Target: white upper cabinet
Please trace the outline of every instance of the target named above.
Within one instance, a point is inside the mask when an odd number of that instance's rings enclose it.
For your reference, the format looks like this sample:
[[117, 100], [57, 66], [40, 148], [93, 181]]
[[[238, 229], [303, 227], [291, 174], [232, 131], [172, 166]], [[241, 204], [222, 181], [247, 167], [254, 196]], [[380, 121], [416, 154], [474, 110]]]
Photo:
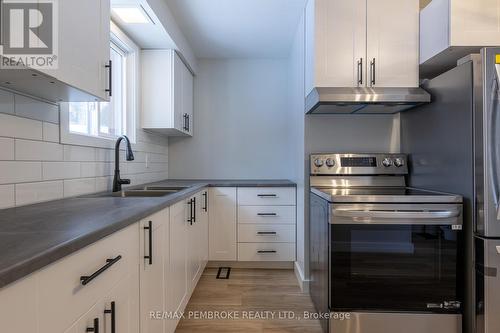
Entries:
[[418, 0], [309, 0], [306, 9], [306, 96], [316, 87], [418, 87], [418, 82], [419, 5]]
[[434, 0], [420, 12], [420, 64], [423, 64], [423, 74], [432, 73], [436, 74], [456, 65], [456, 61], [465, 55], [476, 52], [482, 47], [500, 45], [500, 0]]
[[367, 0], [367, 7], [367, 85], [379, 87], [417, 87], [419, 80], [419, 10], [419, 2], [415, 0]]
[[57, 102], [62, 101], [82, 101], [109, 100], [110, 70], [108, 66], [110, 59], [110, 0], [65, 0], [56, 2], [57, 25], [55, 25], [57, 42], [56, 54], [58, 63], [56, 68], [50, 69], [31, 68], [15, 70], [0, 70], [0, 85], [6, 87], [38, 97]]
[[193, 84], [194, 80], [193, 75], [189, 69], [182, 60], [175, 50], [147, 50], [142, 52], [142, 127], [147, 130], [153, 131], [172, 136], [192, 136], [193, 132]]
[[364, 66], [366, 61], [366, 0], [309, 0], [306, 9], [306, 85], [308, 94], [315, 87], [350, 87], [364, 84], [360, 70], [358, 79], [358, 63]]

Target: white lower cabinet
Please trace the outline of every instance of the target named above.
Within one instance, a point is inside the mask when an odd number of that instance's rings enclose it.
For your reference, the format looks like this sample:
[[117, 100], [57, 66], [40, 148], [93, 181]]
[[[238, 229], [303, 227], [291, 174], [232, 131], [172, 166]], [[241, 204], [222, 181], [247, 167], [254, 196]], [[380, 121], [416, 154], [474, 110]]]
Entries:
[[22, 333], [37, 332], [38, 320], [38, 314], [36, 301], [37, 287], [37, 279], [34, 274], [14, 283], [7, 287], [0, 290], [0, 322], [2, 326], [2, 331], [13, 333]]
[[162, 311], [165, 309], [165, 296], [166, 281], [165, 267], [168, 267], [169, 261], [168, 233], [169, 223], [169, 210], [165, 209], [141, 221], [139, 230], [140, 236], [140, 284], [141, 332], [148, 333], [160, 333], [164, 332], [164, 321], [155, 319], [151, 317], [151, 312]]
[[213, 261], [233, 261], [237, 260], [237, 198], [236, 194], [237, 190], [235, 187], [221, 187], [219, 188], [211, 188], [209, 198], [209, 259]]

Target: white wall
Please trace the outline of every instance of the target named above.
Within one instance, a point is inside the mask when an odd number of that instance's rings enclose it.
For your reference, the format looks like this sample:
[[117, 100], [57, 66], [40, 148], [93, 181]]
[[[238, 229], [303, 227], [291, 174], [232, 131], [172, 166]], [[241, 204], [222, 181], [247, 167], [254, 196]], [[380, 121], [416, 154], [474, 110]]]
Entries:
[[302, 17], [297, 29], [292, 49], [291, 49], [289, 62], [288, 66], [289, 70], [289, 110], [291, 122], [291, 131], [293, 135], [291, 155], [294, 160], [293, 165], [293, 176], [292, 180], [297, 183], [297, 260], [296, 265], [300, 274], [302, 279], [306, 279], [305, 272], [305, 258], [306, 254], [305, 249], [306, 230], [304, 225], [305, 219], [305, 173], [305, 117], [304, 113], [305, 105], [304, 93], [305, 89], [305, 49], [304, 40], [305, 36], [304, 17]]
[[[85, 146], [60, 144], [59, 107], [17, 94], [0, 90], [0, 209], [75, 196], [96, 192], [111, 190], [114, 167], [114, 150]], [[133, 145], [135, 162], [124, 162], [124, 153], [121, 158], [122, 177], [131, 179], [133, 185], [151, 182], [167, 178], [168, 142], [167, 138], [149, 134], [139, 129], [137, 129], [137, 143]]]
[[287, 112], [288, 100], [288, 60], [260, 60], [229, 59], [225, 60], [199, 60], [199, 73], [195, 78], [194, 138], [170, 138], [169, 149], [169, 178], [216, 179], [274, 179], [291, 178], [292, 172], [290, 165], [292, 159], [289, 153], [292, 144], [289, 121], [290, 117]]

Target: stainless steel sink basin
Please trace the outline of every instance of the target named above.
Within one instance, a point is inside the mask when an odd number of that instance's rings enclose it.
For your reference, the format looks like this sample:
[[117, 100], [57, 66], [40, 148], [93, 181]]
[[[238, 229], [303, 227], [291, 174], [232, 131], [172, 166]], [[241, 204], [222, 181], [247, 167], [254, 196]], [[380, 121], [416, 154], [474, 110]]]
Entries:
[[162, 197], [176, 192], [177, 191], [165, 190], [123, 190], [119, 192], [112, 193], [112, 196], [117, 197]]

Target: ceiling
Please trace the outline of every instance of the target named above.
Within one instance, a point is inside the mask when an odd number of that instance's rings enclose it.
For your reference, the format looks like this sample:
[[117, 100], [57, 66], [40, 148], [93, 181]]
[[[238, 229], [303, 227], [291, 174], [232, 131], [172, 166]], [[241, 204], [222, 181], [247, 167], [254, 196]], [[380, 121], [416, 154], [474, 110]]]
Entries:
[[281, 58], [288, 57], [295, 33], [306, 2], [306, 0], [165, 0], [180, 27], [198, 58]]

